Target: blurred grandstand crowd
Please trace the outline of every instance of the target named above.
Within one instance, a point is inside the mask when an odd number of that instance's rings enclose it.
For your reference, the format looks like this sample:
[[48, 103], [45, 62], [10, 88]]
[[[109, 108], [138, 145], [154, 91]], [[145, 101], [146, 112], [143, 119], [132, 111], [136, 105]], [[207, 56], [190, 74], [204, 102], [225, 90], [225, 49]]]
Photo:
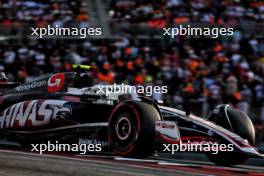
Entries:
[[235, 25], [242, 21], [249, 21], [262, 22], [264, 19], [264, 2], [256, 0], [222, 0], [224, 1], [216, 0], [186, 0], [188, 1], [180, 0], [159, 0], [155, 1], [147, 0], [129, 1], [111, 0], [111, 8], [110, 15], [114, 18], [119, 21], [128, 21], [132, 23], [146, 23], [150, 27], [158, 27], [162, 28], [169, 24], [178, 24], [194, 22], [206, 22], [211, 23], [222, 24]]
[[[111, 83], [116, 82], [126, 82], [131, 84], [160, 85], [168, 85], [169, 93], [165, 95], [154, 94], [152, 98], [165, 100], [166, 103], [179, 108], [183, 108], [188, 98], [198, 100], [197, 109], [201, 109], [204, 102], [209, 105], [208, 109], [219, 103], [229, 103], [248, 113], [256, 111], [252, 116], [254, 118], [257, 132], [262, 131], [257, 140], [264, 140], [264, 103], [264, 36], [260, 37], [254, 35], [246, 36], [237, 30], [232, 37], [213, 40], [208, 38], [188, 39], [181, 37], [169, 41], [165, 39], [161, 41], [150, 39], [139, 39], [123, 35], [113, 39], [85, 40], [55, 40], [49, 39], [33, 41], [29, 39], [10, 40], [0, 41], [0, 71], [4, 71], [10, 79], [23, 82], [32, 80], [44, 74], [52, 72], [69, 71], [72, 63], [79, 63], [97, 66], [97, 79]], [[252, 23], [262, 23], [264, 18], [264, 2], [256, 0], [251, 1], [229, 0], [220, 1], [216, 0], [159, 0], [155, 1], [143, 0], [132, 1], [112, 0], [109, 3], [109, 16], [114, 21], [129, 23], [146, 23], [150, 28], [154, 27], [161, 28], [171, 24], [179, 24], [193, 22], [203, 22], [233, 26], [243, 22]], [[0, 24], [4, 27], [32, 24], [41, 27], [49, 24], [63, 26], [74, 24], [82, 26], [89, 24], [89, 16], [85, 10], [86, 4], [84, 0], [73, 1], [63, 0], [45, 0], [40, 2], [32, 0], [25, 1], [19, 0], [0, 0]]]
[[44, 27], [48, 25], [62, 27], [71, 24], [71, 25], [80, 26], [87, 25], [88, 21], [88, 15], [84, 9], [86, 3], [83, 2], [83, 0], [77, 0], [73, 1], [67, 0], [44, 0], [40, 1], [28, 0], [0, 0], [0, 22], [3, 27], [7, 27], [14, 26], [19, 27], [27, 25], [33, 25], [37, 27]]

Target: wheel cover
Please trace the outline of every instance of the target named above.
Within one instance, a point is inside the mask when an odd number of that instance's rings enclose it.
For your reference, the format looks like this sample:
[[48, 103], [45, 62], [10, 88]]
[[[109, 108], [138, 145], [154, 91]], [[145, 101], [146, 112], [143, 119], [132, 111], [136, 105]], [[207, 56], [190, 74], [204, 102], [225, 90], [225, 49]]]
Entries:
[[131, 123], [129, 119], [127, 118], [129, 117], [123, 116], [117, 121], [117, 122], [115, 126], [115, 131], [116, 135], [119, 139], [123, 141], [127, 139], [128, 139], [129, 135], [130, 137], [131, 131]]

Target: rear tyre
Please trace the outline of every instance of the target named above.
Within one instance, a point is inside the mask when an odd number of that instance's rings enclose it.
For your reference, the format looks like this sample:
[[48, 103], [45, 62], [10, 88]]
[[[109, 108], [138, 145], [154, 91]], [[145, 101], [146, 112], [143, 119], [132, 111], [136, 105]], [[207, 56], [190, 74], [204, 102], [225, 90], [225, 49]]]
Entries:
[[142, 102], [125, 101], [119, 104], [114, 110], [109, 120], [108, 134], [109, 142], [110, 146], [116, 154], [122, 156], [127, 157], [144, 158], [149, 156], [154, 153], [155, 137], [155, 121], [160, 120], [160, 116], [157, 110], [152, 105]]
[[[211, 121], [222, 127], [227, 129], [235, 133], [244, 139], [248, 140], [248, 142], [252, 145], [254, 145], [255, 141], [255, 134], [254, 127], [251, 120], [250, 119], [245, 113], [235, 109], [229, 107], [229, 105], [219, 105], [216, 110], [217, 112], [213, 114], [212, 115], [209, 119]], [[208, 153], [207, 155], [209, 160], [213, 162], [218, 165], [228, 166], [229, 165], [236, 165], [244, 163], [248, 158], [249, 157], [240, 153], [230, 152], [220, 152], [217, 154], [212, 154]]]

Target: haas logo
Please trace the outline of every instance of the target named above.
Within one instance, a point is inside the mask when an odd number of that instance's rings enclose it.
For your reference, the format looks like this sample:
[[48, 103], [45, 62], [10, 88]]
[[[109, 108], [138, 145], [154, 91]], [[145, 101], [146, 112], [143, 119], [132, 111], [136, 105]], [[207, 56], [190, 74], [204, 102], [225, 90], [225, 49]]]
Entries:
[[34, 100], [32, 101], [26, 101], [15, 104], [1, 112], [0, 115], [0, 129], [11, 128], [24, 128], [24, 127], [28, 128], [48, 125], [52, 122], [51, 121], [64, 119], [65, 115], [71, 115], [72, 111], [70, 107], [65, 106], [66, 101], [48, 100], [42, 101], [38, 100]]
[[55, 74], [50, 77], [48, 81], [48, 85], [47, 86], [48, 92], [56, 92], [62, 89], [63, 86], [65, 81], [65, 75], [61, 73], [59, 74]]

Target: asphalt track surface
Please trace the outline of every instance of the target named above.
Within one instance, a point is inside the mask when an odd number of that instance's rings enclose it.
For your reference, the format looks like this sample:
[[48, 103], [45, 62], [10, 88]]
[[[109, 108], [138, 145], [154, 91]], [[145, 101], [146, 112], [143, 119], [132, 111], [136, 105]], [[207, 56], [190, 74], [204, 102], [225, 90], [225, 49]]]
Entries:
[[97, 176], [130, 176], [134, 175], [147, 176], [174, 176], [178, 175], [182, 176], [187, 175], [195, 175], [199, 176], [212, 175], [223, 175], [228, 176], [241, 175], [264, 176], [264, 159], [249, 159], [245, 164], [233, 167], [224, 167], [216, 166], [208, 161], [206, 157], [202, 154], [192, 153], [180, 153], [172, 156], [167, 154], [162, 154], [145, 159], [136, 159], [124, 158], [107, 154], [104, 155], [100, 154], [91, 154], [83, 155], [71, 153], [56, 153], [52, 152], [43, 154], [41, 155], [35, 152], [28, 150], [10, 146], [2, 146], [0, 149], [0, 176], [63, 176], [76, 176], [80, 175]]

